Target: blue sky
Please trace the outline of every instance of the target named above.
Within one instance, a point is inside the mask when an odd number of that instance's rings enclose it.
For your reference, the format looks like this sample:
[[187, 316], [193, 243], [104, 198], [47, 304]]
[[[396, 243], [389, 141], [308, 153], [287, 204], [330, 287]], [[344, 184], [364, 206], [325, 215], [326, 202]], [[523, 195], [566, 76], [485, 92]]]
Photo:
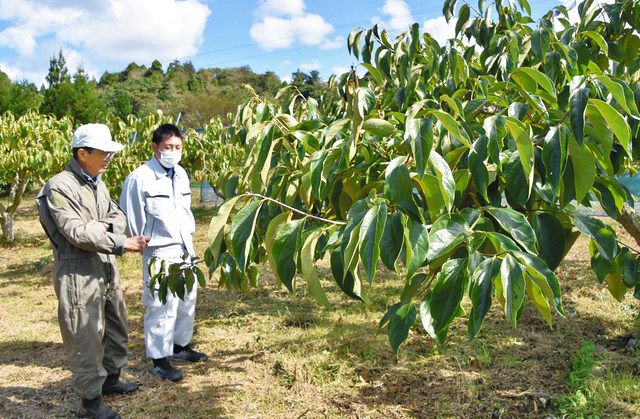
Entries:
[[[132, 61], [149, 66], [153, 59], [158, 59], [165, 66], [173, 60], [190, 61], [197, 67], [232, 67], [248, 65], [256, 72], [273, 71], [285, 81], [296, 68], [305, 71], [318, 70], [323, 78], [344, 71], [356, 61], [347, 54], [346, 39], [353, 27], [369, 27], [380, 21], [393, 33], [398, 33], [415, 21], [440, 41], [452, 36], [454, 22], [446, 23], [441, 15], [442, 1], [394, 0], [100, 0], [0, 0], [0, 69], [16, 80], [27, 79], [39, 85], [44, 81], [50, 59], [61, 47], [72, 72], [81, 64], [96, 79], [105, 71], [119, 71]], [[534, 18], [560, 3], [560, 0], [530, 0]]]

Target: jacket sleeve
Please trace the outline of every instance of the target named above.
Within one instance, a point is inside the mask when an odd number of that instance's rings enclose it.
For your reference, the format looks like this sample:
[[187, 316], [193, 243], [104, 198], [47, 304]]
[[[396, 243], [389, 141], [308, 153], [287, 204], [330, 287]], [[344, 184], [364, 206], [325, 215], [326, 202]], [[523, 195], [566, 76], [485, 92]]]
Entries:
[[144, 197], [141, 186], [137, 178], [129, 176], [125, 180], [120, 198], [120, 206], [126, 215], [126, 219], [127, 231], [130, 236], [139, 236], [143, 235], [146, 219], [144, 203]]
[[111, 232], [118, 234], [125, 234], [126, 226], [126, 218], [124, 212], [114, 200], [110, 198], [109, 193], [105, 185], [101, 182], [102, 188], [102, 193], [106, 195], [109, 203], [109, 208], [106, 217], [100, 220], [109, 226], [108, 229]]
[[77, 211], [74, 211], [76, 204], [74, 199], [64, 191], [60, 189], [49, 189], [44, 196], [52, 220], [55, 224], [59, 232], [75, 247], [88, 251], [102, 253], [122, 255], [124, 252], [125, 235], [118, 234], [105, 231], [104, 224], [97, 220], [93, 220], [86, 222], [81, 218]]

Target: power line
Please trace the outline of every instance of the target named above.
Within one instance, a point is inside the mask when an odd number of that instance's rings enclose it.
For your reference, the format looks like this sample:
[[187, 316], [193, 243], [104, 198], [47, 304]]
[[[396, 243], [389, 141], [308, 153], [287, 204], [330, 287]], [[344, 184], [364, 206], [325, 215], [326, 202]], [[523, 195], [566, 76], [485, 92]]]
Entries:
[[[241, 44], [239, 45], [216, 49], [202, 52], [192, 55], [192, 57], [214, 54], [214, 53], [231, 51], [236, 50], [257, 46], [257, 43], [253, 42], [251, 43]], [[358, 21], [350, 22], [334, 26], [334, 29], [352, 28], [357, 26], [361, 24], [370, 23], [370, 20], [363, 19]], [[426, 15], [424, 14], [429, 13], [441, 10], [439, 6], [438, 8], [423, 9], [419, 9], [414, 12], [396, 15], [396, 16], [401, 17], [408, 17], [417, 14]], [[275, 41], [287, 39], [284, 37], [275, 37], [273, 38], [269, 38], [269, 41]], [[309, 45], [303, 47], [318, 46], [316, 45]]]
[[[218, 66], [234, 62], [243, 61], [291, 52], [313, 47], [317, 48], [319, 45], [302, 45], [297, 47], [282, 49], [278, 51], [273, 51], [247, 56], [219, 61], [209, 65]], [[256, 42], [244, 44], [208, 51], [192, 55], [191, 57], [198, 57], [222, 52], [233, 51], [257, 46]], [[428, 13], [430, 13], [441, 10], [441, 6], [437, 8], [428, 8], [418, 9], [404, 14], [394, 15], [400, 17], [406, 17], [416, 15], [421, 15], [424, 19]], [[363, 20], [355, 21], [334, 26], [335, 29], [350, 28], [356, 27], [361, 24], [371, 23], [371, 20]], [[538, 0], [540, 1], [530, 2], [530, 6], [546, 3], [552, 1], [560, 3], [559, 0]], [[275, 41], [286, 38], [283, 37], [269, 39]]]

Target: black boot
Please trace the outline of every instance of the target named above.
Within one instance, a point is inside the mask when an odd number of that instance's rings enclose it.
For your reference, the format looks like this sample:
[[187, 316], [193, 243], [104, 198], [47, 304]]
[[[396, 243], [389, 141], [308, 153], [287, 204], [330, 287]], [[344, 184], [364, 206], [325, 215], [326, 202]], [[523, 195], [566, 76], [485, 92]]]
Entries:
[[82, 399], [82, 404], [84, 411], [84, 417], [96, 419], [120, 419], [121, 417], [114, 411], [108, 406], [104, 402], [102, 396], [99, 396], [93, 399]]
[[164, 358], [153, 359], [153, 373], [162, 379], [169, 380], [175, 382], [180, 381], [183, 377], [182, 372], [178, 369], [172, 366], [166, 357], [162, 357]]
[[134, 392], [138, 389], [138, 384], [134, 382], [128, 381], [120, 380], [120, 370], [116, 374], [109, 374], [105, 380], [102, 387], [102, 395], [119, 394], [128, 394]]

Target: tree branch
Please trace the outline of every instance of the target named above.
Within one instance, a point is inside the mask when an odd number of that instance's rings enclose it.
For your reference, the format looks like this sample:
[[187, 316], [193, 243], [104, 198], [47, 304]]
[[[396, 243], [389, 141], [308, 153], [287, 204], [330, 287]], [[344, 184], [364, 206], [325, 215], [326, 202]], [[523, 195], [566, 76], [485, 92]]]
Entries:
[[246, 192], [244, 195], [251, 196], [270, 201], [301, 215], [327, 223], [338, 225], [345, 225], [346, 222], [327, 219], [310, 214], [304, 212], [281, 202], [272, 198], [263, 195], [250, 192]]
[[624, 203], [623, 208], [617, 220], [634, 239], [640, 247], [640, 222], [636, 216], [633, 208], [628, 205], [629, 204]]

